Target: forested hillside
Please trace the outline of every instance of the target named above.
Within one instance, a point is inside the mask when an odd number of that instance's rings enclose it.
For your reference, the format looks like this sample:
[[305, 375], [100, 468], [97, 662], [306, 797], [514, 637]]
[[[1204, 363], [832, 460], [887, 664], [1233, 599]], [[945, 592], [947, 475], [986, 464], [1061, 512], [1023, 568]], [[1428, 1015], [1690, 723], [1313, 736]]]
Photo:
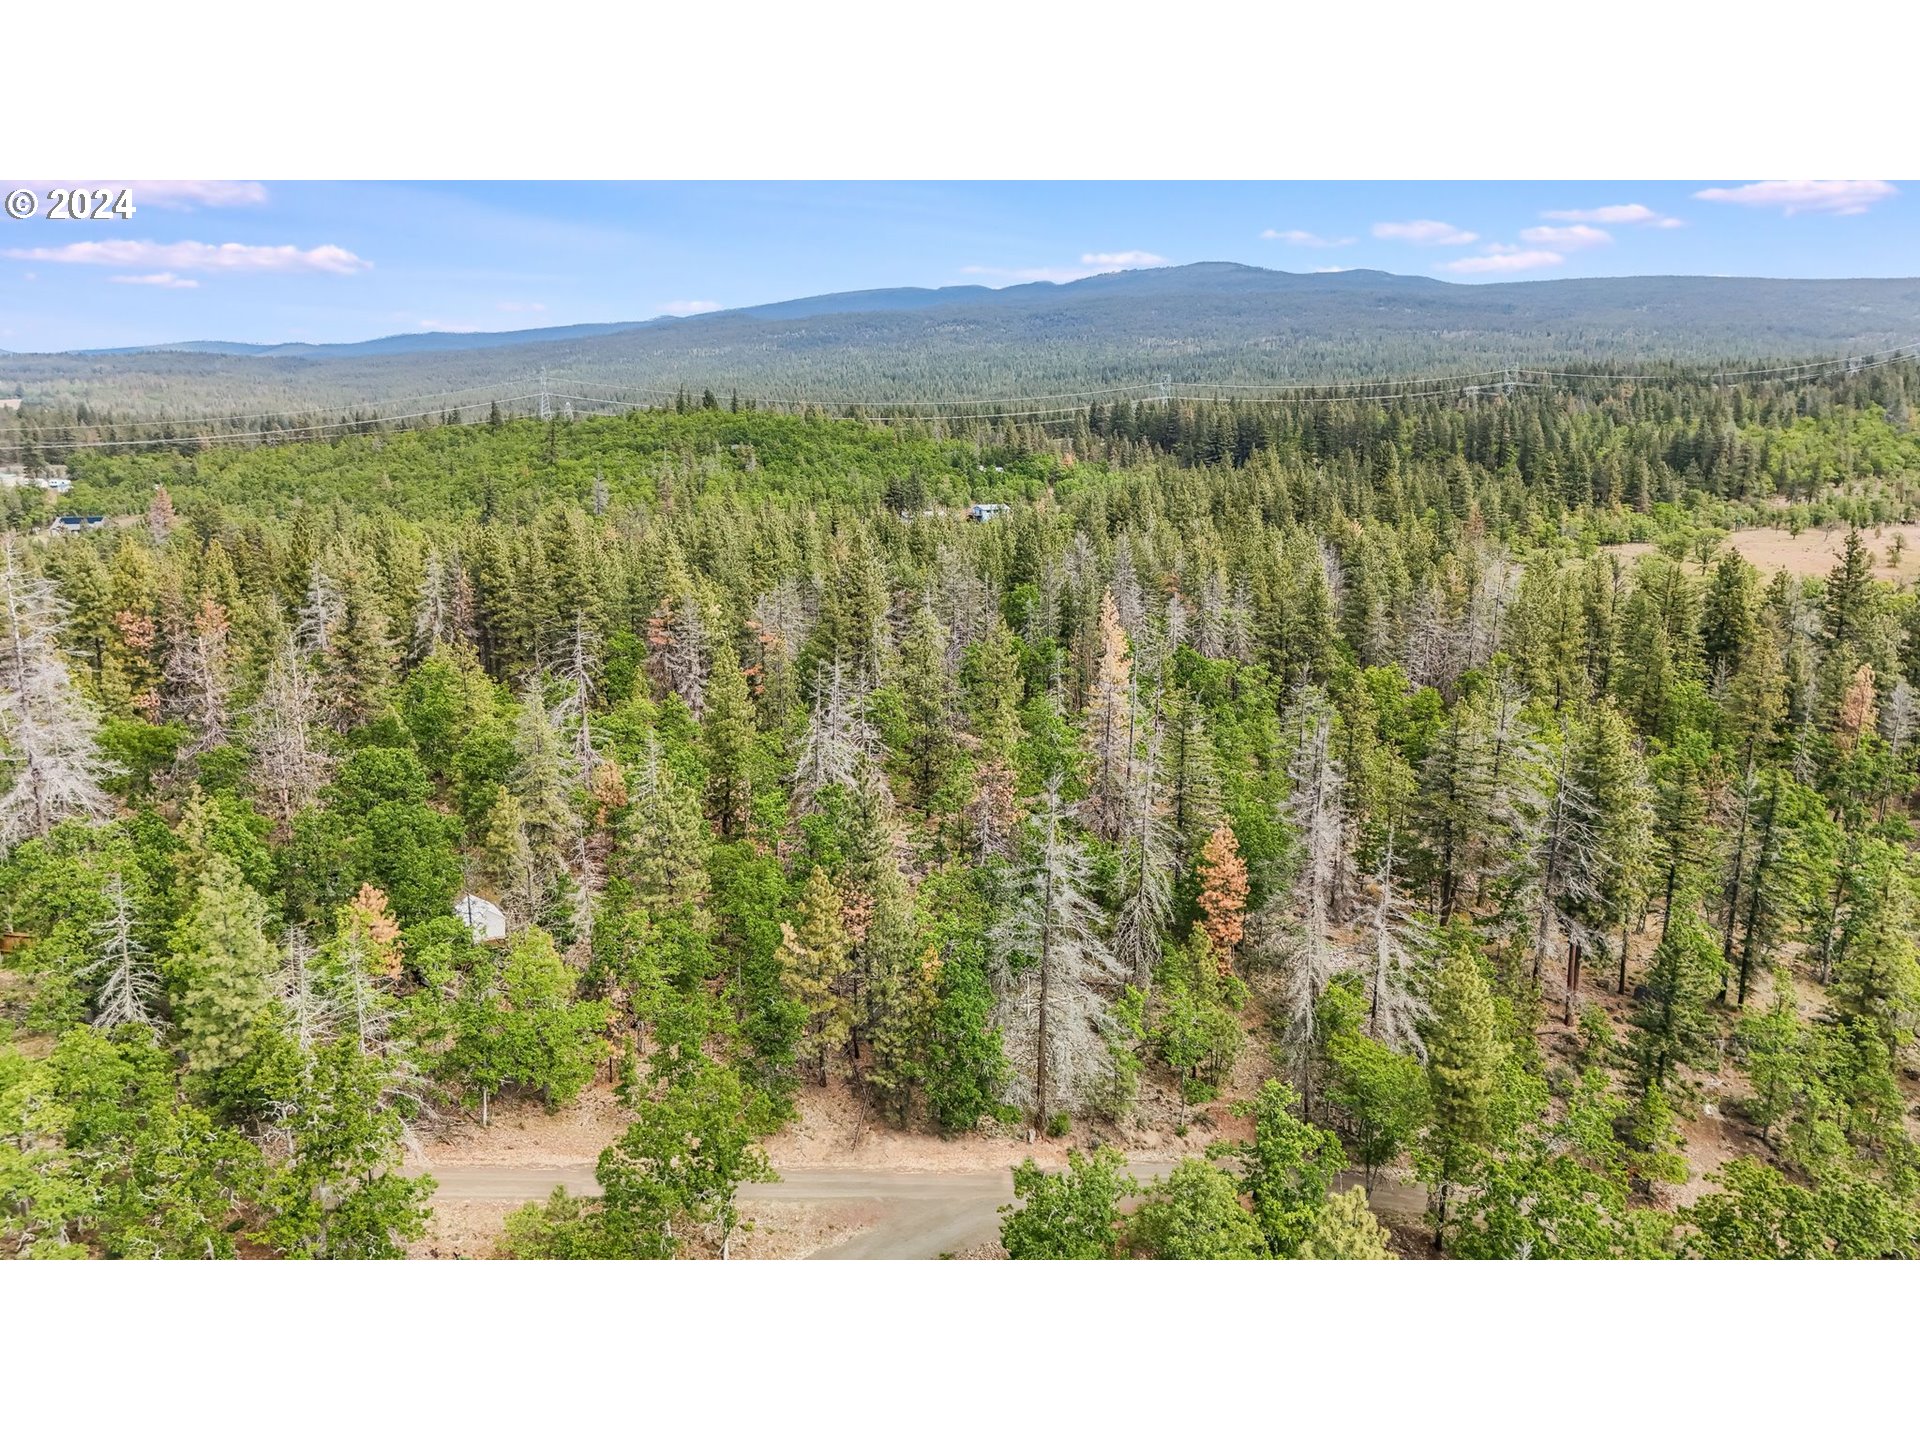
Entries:
[[[424, 1231], [434, 1200], [416, 1147], [514, 1106], [565, 1110], [612, 1086], [623, 1130], [598, 1158], [599, 1196], [560, 1194], [506, 1222], [505, 1254], [644, 1258], [729, 1253], [773, 1139], [823, 1091], [853, 1095], [878, 1130], [1071, 1141], [1069, 1169], [1021, 1168], [1001, 1241], [1010, 1257], [1912, 1257], [1920, 1247], [1916, 1098], [1920, 594], [1874, 575], [1913, 510], [1920, 366], [1892, 363], [1855, 376], [1728, 385], [1697, 375], [1458, 398], [1304, 404], [1123, 402], [1013, 423], [843, 419], [730, 409], [728, 392], [616, 417], [437, 426], [271, 446], [73, 451], [61, 511], [108, 517], [100, 530], [52, 536], [53, 496], [0, 490], [0, 1250], [16, 1256], [398, 1256]], [[1846, 527], [1831, 575], [1762, 574], [1724, 542], [1735, 526]], [[1427, 1218], [1387, 1229], [1339, 1175], [1423, 1190]], [[1181, 1158], [1136, 1196], [1121, 1153], [1150, 1133]], [[471, 895], [503, 912], [497, 940], [455, 911]]]
[[[1576, 362], [1628, 369], [1671, 360], [1739, 366], [1920, 344], [1920, 279], [1793, 280], [1682, 276], [1465, 284], [1373, 271], [1296, 274], [1222, 262], [1100, 275], [1068, 284], [856, 292], [657, 322], [600, 335], [512, 342], [514, 337], [422, 336], [272, 355], [172, 354], [0, 355], [0, 396], [18, 396], [43, 427], [87, 421], [97, 432], [111, 421], [244, 414], [265, 430], [311, 411], [403, 414], [390, 400], [426, 396], [404, 413], [467, 407], [468, 419], [532, 390], [543, 366], [557, 389], [591, 397], [668, 401], [681, 386], [786, 405], [965, 397], [1016, 409], [1055, 407], [1118, 385], [1155, 395], [1163, 380], [1178, 385], [1282, 384]], [[0, 459], [9, 438], [0, 422]]]

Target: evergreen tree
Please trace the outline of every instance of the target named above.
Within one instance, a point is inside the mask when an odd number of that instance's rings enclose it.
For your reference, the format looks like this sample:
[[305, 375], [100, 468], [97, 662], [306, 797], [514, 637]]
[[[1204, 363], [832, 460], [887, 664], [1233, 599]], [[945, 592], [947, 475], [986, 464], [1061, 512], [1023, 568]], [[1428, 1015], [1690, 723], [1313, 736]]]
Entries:
[[827, 1085], [831, 1071], [843, 1065], [852, 1032], [853, 1011], [847, 991], [852, 969], [850, 945], [842, 918], [842, 897], [824, 868], [816, 867], [810, 874], [797, 905], [797, 924], [782, 923], [779, 961], [785, 993], [805, 1017], [803, 1035], [795, 1050], [798, 1061], [814, 1070], [820, 1085]]
[[721, 835], [730, 838], [744, 832], [750, 815], [752, 763], [755, 741], [753, 710], [746, 682], [732, 647], [720, 644], [713, 652], [712, 670], [706, 686], [702, 728], [708, 772], [709, 803]]
[[223, 853], [209, 856], [197, 884], [194, 901], [181, 920], [173, 938], [167, 973], [189, 1071], [200, 1073], [218, 1072], [243, 1060], [255, 1047], [259, 1023], [266, 1018], [273, 1001], [272, 978], [277, 968], [276, 952], [267, 934], [268, 914], [265, 901], [247, 885], [238, 866]]
[[1643, 987], [1646, 997], [1637, 1003], [1631, 1020], [1639, 1035], [1631, 1050], [1637, 1079], [1645, 1089], [1666, 1088], [1673, 1082], [1677, 1065], [1708, 1065], [1714, 1057], [1718, 1035], [1708, 1007], [1721, 986], [1721, 964], [1709, 933], [1692, 915], [1683, 913], [1670, 923], [1652, 959]]
[[1057, 777], [1040, 797], [1028, 821], [1024, 852], [1009, 879], [1009, 892], [993, 936], [999, 968], [999, 1023], [1017, 1079], [1016, 1092], [1037, 1123], [1048, 1122], [1058, 1106], [1070, 1110], [1082, 1103], [1107, 1067], [1108, 1003], [1104, 992], [1122, 977], [1101, 933], [1101, 915], [1089, 892], [1092, 864], [1081, 841], [1071, 832]]
[[1505, 1047], [1498, 1032], [1493, 997], [1472, 942], [1457, 931], [1450, 935], [1431, 999], [1432, 1013], [1427, 1029], [1429, 1086], [1432, 1121], [1424, 1141], [1423, 1167], [1435, 1187], [1435, 1246], [1443, 1244], [1452, 1190], [1471, 1170], [1479, 1150], [1492, 1138], [1494, 1104]]

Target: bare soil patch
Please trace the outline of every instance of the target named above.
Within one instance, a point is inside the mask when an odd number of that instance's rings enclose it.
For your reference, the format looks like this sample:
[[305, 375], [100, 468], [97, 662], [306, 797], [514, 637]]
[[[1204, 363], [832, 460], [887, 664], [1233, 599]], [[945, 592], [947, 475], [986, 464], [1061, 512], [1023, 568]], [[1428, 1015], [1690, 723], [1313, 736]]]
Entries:
[[[1724, 546], [1740, 554], [1764, 574], [1782, 571], [1801, 579], [1827, 575], [1841, 557], [1847, 533], [1846, 526], [1793, 533], [1785, 529], [1760, 528], [1737, 530], [1727, 537]], [[1874, 564], [1873, 573], [1877, 578], [1903, 583], [1920, 578], [1920, 524], [1890, 524], [1862, 531]], [[1605, 547], [1630, 561], [1655, 551], [1654, 545], [1636, 542]], [[1892, 564], [1891, 553], [1896, 536], [1905, 539], [1905, 548], [1898, 566]]]

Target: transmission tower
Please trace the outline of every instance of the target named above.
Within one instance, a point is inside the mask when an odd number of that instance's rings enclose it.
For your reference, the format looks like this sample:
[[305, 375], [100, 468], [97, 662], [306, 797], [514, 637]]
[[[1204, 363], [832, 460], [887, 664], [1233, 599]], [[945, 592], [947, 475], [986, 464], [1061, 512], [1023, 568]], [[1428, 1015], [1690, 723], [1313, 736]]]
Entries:
[[539, 419], [544, 423], [552, 418], [552, 408], [547, 369], [543, 364], [539, 374]]

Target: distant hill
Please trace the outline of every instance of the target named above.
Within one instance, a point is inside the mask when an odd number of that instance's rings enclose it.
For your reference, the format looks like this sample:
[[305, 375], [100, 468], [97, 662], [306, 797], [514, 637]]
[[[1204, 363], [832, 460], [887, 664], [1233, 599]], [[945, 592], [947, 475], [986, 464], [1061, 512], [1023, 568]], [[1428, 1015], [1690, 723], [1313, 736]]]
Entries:
[[1800, 359], [1920, 341], [1920, 279], [1798, 280], [1672, 276], [1464, 284], [1369, 270], [1307, 275], [1218, 262], [1107, 274], [1064, 284], [883, 289], [817, 296], [686, 318], [489, 333], [392, 336], [348, 345], [251, 347], [204, 341], [157, 351], [0, 356], [0, 390], [23, 386], [30, 402], [110, 407], [118, 413], [152, 415], [364, 407], [442, 391], [469, 406], [524, 393], [544, 366], [555, 390], [590, 408], [602, 385], [628, 387], [631, 398], [670, 397], [680, 386], [775, 400], [1053, 396], [1169, 378], [1203, 384], [1281, 383], [1429, 373], [1552, 360], [1620, 362]]
[[386, 336], [359, 342], [323, 343], [291, 342], [272, 344], [208, 340], [187, 341], [151, 346], [92, 349], [65, 353], [89, 357], [179, 353], [245, 356], [294, 356], [331, 357], [497, 348], [501, 346], [585, 338], [639, 328], [646, 325], [672, 323], [671, 316], [658, 320], [588, 324], [495, 332], [419, 332]]

